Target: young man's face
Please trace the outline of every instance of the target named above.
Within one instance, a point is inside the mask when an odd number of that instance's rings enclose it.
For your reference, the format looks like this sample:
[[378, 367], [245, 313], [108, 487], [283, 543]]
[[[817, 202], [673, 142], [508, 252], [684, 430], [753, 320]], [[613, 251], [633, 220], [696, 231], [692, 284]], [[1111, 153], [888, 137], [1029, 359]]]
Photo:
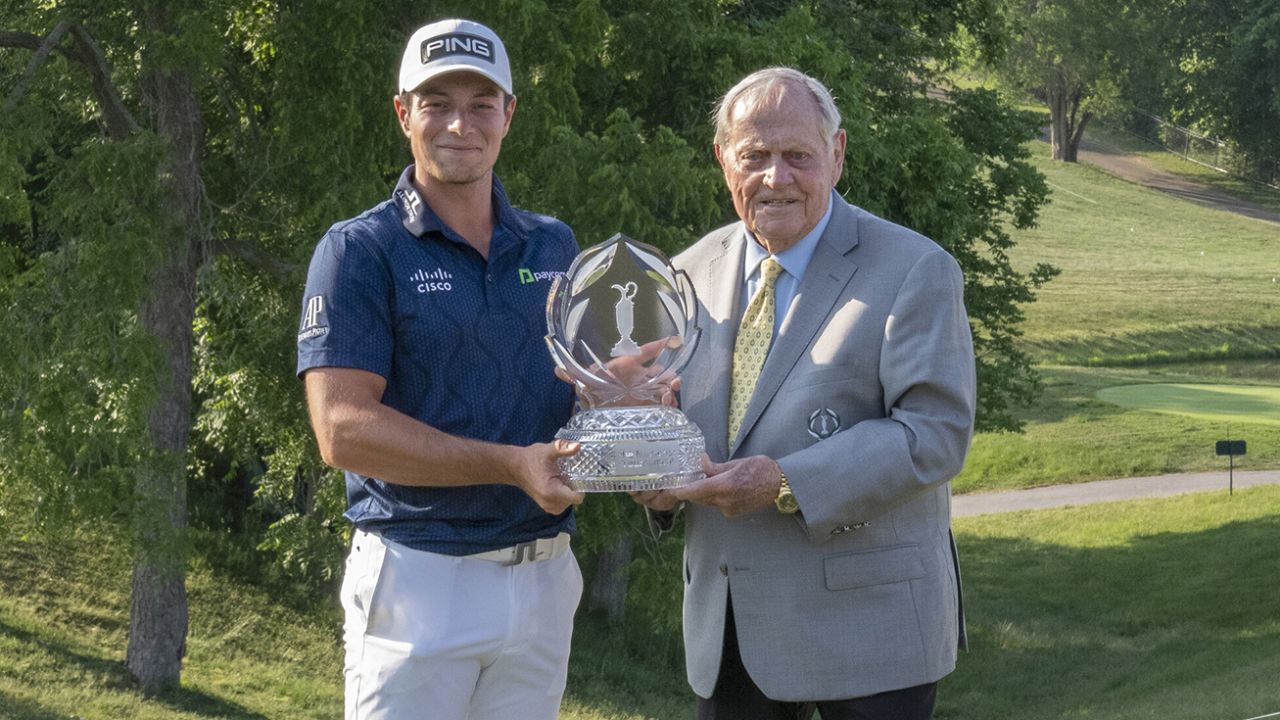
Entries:
[[832, 190], [841, 175], [845, 145], [845, 132], [839, 129], [831, 139], [824, 138], [819, 112], [813, 100], [805, 95], [803, 90], [787, 87], [778, 98], [763, 103], [749, 114], [740, 108], [731, 116], [732, 122], [724, 145], [715, 147], [737, 214], [765, 248], [775, 254], [792, 246], [816, 226], [826, 212]]
[[415, 90], [407, 107], [397, 95], [394, 104], [403, 132], [409, 140], [416, 165], [416, 178], [420, 183], [467, 184], [487, 179], [498, 157], [502, 141], [509, 129], [516, 98], [510, 98], [492, 81], [478, 74], [463, 71], [450, 73], [433, 78]]

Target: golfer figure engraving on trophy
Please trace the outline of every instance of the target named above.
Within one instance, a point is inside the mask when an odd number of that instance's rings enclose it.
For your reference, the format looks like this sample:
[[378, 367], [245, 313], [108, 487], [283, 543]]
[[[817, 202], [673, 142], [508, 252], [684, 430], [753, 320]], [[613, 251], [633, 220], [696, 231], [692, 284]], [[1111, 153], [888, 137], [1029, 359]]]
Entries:
[[612, 288], [618, 290], [621, 296], [615, 307], [615, 319], [620, 339], [611, 350], [611, 357], [628, 357], [641, 354], [641, 350], [631, 337], [634, 327], [633, 313], [634, 309], [634, 300], [638, 287], [636, 283], [629, 281], [625, 285], [613, 284]]

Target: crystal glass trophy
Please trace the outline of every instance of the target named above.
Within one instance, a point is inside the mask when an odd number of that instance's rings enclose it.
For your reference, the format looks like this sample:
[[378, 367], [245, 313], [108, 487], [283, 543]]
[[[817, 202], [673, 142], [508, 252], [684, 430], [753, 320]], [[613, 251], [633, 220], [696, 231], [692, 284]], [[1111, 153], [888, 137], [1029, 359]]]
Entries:
[[582, 445], [579, 454], [561, 460], [561, 470], [576, 489], [586, 492], [635, 491], [674, 488], [702, 478], [701, 460], [706, 445], [701, 432], [680, 410], [660, 404], [691, 355], [700, 332], [695, 325], [697, 299], [685, 273], [676, 271], [658, 249], [620, 234], [579, 254], [565, 275], [557, 278], [550, 292], [547, 309], [548, 345], [555, 363], [574, 381], [582, 408], [556, 436]]

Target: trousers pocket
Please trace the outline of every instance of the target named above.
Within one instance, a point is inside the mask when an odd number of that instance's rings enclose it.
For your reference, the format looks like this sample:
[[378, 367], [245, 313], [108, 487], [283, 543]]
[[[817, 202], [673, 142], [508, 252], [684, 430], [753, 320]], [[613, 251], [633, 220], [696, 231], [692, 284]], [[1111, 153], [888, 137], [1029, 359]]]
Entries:
[[346, 562], [340, 596], [340, 600], [345, 612], [344, 632], [349, 638], [352, 633], [363, 634], [368, 626], [370, 612], [381, 575], [386, 555], [386, 547], [378, 537], [357, 530], [353, 538], [352, 547]]

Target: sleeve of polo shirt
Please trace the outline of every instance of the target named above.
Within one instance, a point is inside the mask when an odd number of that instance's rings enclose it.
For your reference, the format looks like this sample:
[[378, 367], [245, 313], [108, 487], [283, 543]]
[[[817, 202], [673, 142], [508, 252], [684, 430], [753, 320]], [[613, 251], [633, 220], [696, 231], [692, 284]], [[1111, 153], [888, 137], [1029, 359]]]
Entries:
[[299, 377], [307, 370], [319, 367], [339, 367], [365, 370], [388, 378], [391, 368], [393, 330], [391, 318], [392, 286], [386, 265], [360, 236], [332, 228], [317, 245], [309, 268], [299, 328], [297, 373]]

